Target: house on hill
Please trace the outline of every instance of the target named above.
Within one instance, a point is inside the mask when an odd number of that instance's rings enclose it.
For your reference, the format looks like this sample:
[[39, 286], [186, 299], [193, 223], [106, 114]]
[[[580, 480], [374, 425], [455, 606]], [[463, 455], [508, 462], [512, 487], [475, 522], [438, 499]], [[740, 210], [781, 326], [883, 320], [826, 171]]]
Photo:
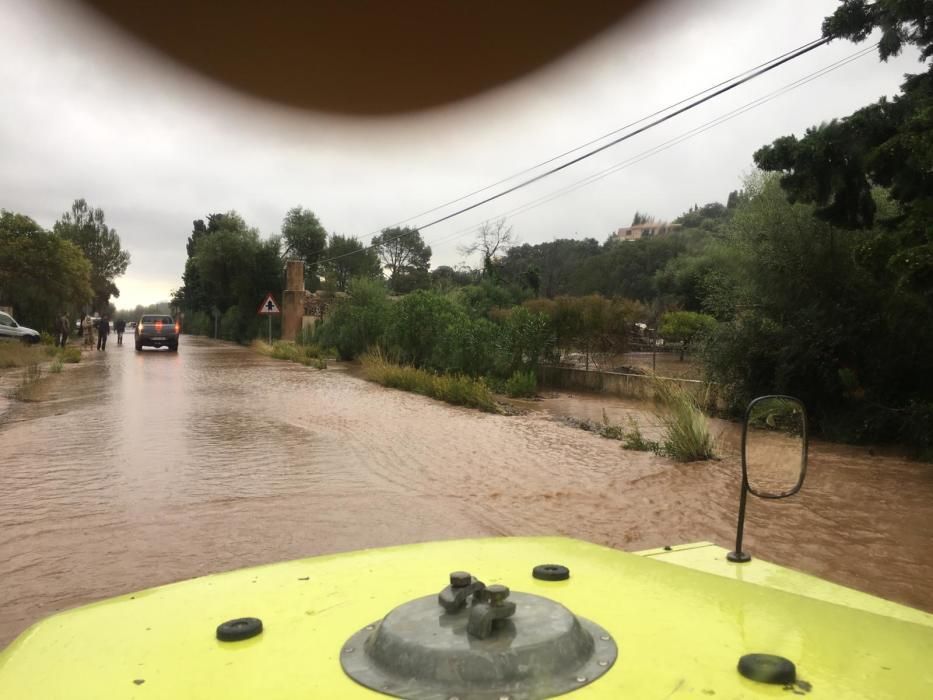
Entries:
[[682, 227], [680, 224], [674, 224], [665, 222], [649, 221], [649, 222], [637, 224], [616, 230], [612, 235], [615, 240], [622, 241], [633, 241], [656, 236], [665, 236], [678, 230]]

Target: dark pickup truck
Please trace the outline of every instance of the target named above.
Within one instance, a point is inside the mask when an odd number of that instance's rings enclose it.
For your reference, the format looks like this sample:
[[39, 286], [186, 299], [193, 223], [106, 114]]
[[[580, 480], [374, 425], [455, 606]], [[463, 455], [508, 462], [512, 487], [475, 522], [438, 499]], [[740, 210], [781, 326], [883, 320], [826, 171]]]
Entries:
[[135, 346], [137, 351], [141, 351], [144, 346], [158, 347], [168, 347], [171, 352], [178, 352], [179, 325], [169, 315], [143, 315], [136, 326], [135, 337]]

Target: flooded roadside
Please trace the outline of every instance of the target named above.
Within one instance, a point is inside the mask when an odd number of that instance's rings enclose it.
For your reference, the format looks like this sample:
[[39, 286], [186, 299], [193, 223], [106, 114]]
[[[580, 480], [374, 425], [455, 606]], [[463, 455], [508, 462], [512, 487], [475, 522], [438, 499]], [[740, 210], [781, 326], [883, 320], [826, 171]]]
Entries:
[[[605, 397], [561, 395], [532, 403], [524, 416], [488, 415], [373, 385], [336, 368], [320, 371], [263, 357], [236, 346], [185, 338], [179, 354], [115, 348], [49, 380], [43, 401], [15, 405], [0, 424], [5, 453], [0, 486], [0, 646], [30, 623], [57, 610], [124, 592], [216, 571], [324, 553], [418, 541], [472, 536], [562, 534], [630, 550], [702, 539], [729, 547], [734, 536], [740, 469], [728, 432], [735, 427], [723, 423], [723, 460], [681, 465], [651, 454], [623, 451], [618, 443], [554, 421], [560, 414], [623, 423], [629, 415], [649, 425], [645, 405]], [[750, 553], [933, 612], [933, 532], [933, 469], [893, 457], [873, 457], [864, 449], [814, 443], [805, 491], [789, 501], [750, 503], [746, 533]]]

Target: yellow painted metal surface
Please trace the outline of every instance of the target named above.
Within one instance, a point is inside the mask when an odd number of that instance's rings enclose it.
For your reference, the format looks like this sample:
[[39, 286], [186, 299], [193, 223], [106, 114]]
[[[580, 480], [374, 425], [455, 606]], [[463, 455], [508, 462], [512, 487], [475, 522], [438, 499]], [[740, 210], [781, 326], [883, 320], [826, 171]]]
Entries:
[[[933, 697], [933, 628], [924, 625], [657, 560], [563, 538], [500, 538], [423, 544], [308, 559], [211, 576], [161, 587], [61, 613], [33, 626], [0, 654], [0, 699], [43, 699], [294, 700], [385, 697], [355, 684], [343, 675], [338, 658], [343, 643], [351, 634], [405, 601], [441, 590], [451, 570], [467, 569], [488, 583], [502, 582], [516, 590], [548, 596], [609, 629], [619, 645], [619, 661], [602, 679], [566, 697], [585, 699], [716, 698], [789, 698], [792, 692], [747, 681], [735, 671], [739, 656], [753, 651], [783, 655], [796, 663], [799, 677], [812, 685], [811, 698], [927, 699]], [[252, 640], [225, 644], [215, 640], [215, 627], [224, 620], [244, 616], [261, 617], [266, 631]], [[533, 580], [530, 569], [540, 563], [562, 563], [571, 569], [570, 581], [552, 583]]]
[[727, 549], [705, 542], [687, 544], [637, 552], [661, 561], [691, 568], [746, 583], [773, 588], [906, 621], [933, 626], [933, 615], [928, 613], [849, 588], [753, 557], [751, 561], [741, 564], [732, 563], [726, 559]]

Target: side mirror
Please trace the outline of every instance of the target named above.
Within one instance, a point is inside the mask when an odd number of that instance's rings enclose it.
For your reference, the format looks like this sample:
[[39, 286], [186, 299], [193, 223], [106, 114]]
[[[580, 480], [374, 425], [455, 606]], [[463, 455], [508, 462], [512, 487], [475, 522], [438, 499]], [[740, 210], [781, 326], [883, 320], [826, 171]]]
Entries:
[[806, 411], [801, 400], [788, 396], [772, 395], [757, 398], [750, 402], [746, 411], [741, 443], [742, 457], [742, 482], [735, 550], [726, 555], [729, 562], [744, 563], [752, 558], [742, 550], [745, 511], [748, 492], [762, 499], [779, 499], [795, 495], [802, 486], [806, 474], [808, 439]]

